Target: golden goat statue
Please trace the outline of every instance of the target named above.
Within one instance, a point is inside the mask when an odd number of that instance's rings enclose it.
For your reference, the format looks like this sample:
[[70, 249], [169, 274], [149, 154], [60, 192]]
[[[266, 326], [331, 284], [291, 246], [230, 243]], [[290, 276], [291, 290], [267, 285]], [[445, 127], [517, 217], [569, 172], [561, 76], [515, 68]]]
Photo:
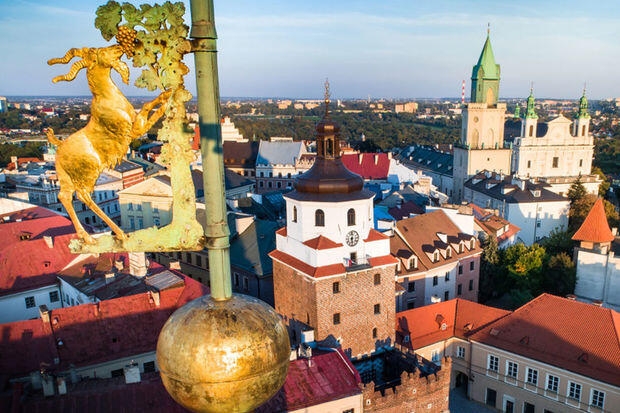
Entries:
[[[62, 141], [55, 137], [53, 130], [47, 129], [48, 140], [57, 147], [56, 168], [60, 186], [58, 198], [67, 211], [79, 237], [89, 244], [95, 243], [94, 238], [82, 226], [73, 207], [73, 193], [109, 226], [119, 239], [126, 239], [127, 235], [99, 207], [91, 197], [98, 177], [104, 169], [115, 167], [126, 154], [131, 141], [146, 133], [165, 112], [165, 102], [173, 94], [170, 90], [162, 92], [157, 98], [145, 104], [138, 113], [111, 79], [111, 69], [117, 70], [125, 84], [129, 83], [129, 67], [120, 60], [124, 52], [120, 44], [99, 48], [72, 48], [61, 58], [50, 59], [47, 64], [67, 63], [77, 56], [83, 59], [74, 63], [68, 73], [54, 78], [53, 82], [73, 80], [81, 69], [86, 68], [88, 84], [93, 96], [90, 119], [86, 126]], [[151, 114], [154, 108], [160, 106]]]

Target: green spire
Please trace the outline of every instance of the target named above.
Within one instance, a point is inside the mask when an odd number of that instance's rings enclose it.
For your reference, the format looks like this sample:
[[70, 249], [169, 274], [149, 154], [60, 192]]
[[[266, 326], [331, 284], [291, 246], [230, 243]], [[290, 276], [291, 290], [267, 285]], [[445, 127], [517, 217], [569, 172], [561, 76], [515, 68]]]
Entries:
[[537, 119], [538, 117], [535, 110], [535, 99], [533, 93], [533, 87], [532, 85], [530, 92], [530, 94], [527, 100], [526, 116], [524, 116], [528, 119]]
[[583, 94], [579, 101], [579, 110], [577, 116], [577, 118], [590, 118], [590, 116], [588, 112], [588, 102], [586, 96], [586, 90], [584, 85], [584, 87]]
[[520, 118], [520, 106], [517, 104], [515, 108], [514, 114], [514, 118]]
[[487, 35], [485, 43], [477, 63], [473, 68], [472, 75], [472, 86], [471, 101], [478, 103], [497, 104], [499, 90], [500, 70], [500, 66], [495, 61], [490, 39], [490, 30], [487, 30]]

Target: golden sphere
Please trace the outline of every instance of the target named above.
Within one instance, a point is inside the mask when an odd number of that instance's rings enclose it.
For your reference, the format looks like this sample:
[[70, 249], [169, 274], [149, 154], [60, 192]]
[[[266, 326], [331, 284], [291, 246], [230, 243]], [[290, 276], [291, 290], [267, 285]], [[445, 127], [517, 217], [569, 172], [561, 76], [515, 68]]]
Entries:
[[160, 333], [157, 345], [157, 361], [163, 383], [168, 392], [179, 404], [194, 412], [226, 413], [251, 411], [271, 398], [283, 385], [289, 365], [290, 344], [286, 327], [277, 313], [266, 303], [251, 297], [234, 294], [231, 299], [220, 301], [213, 300], [210, 296], [204, 296], [192, 301], [174, 312], [165, 324]]

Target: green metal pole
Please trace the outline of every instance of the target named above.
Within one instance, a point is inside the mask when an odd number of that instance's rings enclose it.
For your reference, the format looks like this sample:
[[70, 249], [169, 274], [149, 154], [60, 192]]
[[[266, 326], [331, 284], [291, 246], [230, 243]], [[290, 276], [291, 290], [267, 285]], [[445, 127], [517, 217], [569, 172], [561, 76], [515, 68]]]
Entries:
[[192, 23], [190, 35], [194, 51], [201, 148], [206, 216], [205, 236], [209, 262], [211, 295], [214, 300], [226, 300], [232, 297], [232, 291], [229, 246], [229, 231], [227, 223], [224, 178], [223, 153], [220, 119], [220, 104], [216, 42], [217, 37], [215, 28], [213, 0], [190, 0]]

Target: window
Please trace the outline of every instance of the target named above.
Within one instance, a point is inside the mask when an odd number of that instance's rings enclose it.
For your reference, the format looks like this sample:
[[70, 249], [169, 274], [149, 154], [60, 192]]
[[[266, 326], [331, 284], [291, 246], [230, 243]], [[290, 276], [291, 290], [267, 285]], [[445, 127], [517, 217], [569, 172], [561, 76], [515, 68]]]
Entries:
[[138, 211], [142, 211], [142, 204], [137, 204], [136, 206], [136, 210]]
[[151, 361], [143, 363], [143, 369], [144, 373], [155, 372], [155, 363], [154, 361]]
[[529, 132], [528, 136], [531, 137], [533, 136], [533, 132], [534, 130], [533, 125], [530, 125], [529, 128]]
[[51, 291], [50, 293], [49, 291], [49, 296], [50, 302], [58, 302], [59, 300], [59, 292], [57, 291]]
[[439, 260], [439, 252], [437, 251], [435, 251], [433, 255], [433, 262], [438, 262]]
[[535, 413], [535, 405], [527, 402], [524, 402], [523, 411], [523, 413]]
[[465, 358], [465, 348], [461, 346], [457, 346], [456, 357], [461, 359]]
[[282, 186], [282, 182], [278, 181], [277, 184], [277, 188], [281, 188]]
[[536, 386], [538, 381], [538, 370], [534, 369], [528, 367], [526, 370], [526, 383], [531, 385]]
[[355, 409], [346, 409], [348, 410], [345, 410], [341, 413], [355, 413]]
[[529, 159], [527, 162], [527, 168], [530, 168], [531, 166], [531, 162]]
[[458, 270], [458, 274], [461, 275], [463, 274], [463, 266], [461, 265], [459, 265]]
[[297, 222], [297, 210], [296, 206], [293, 206], [292, 215], [292, 222]]
[[340, 324], [341, 320], [340, 319], [340, 313], [334, 313], [333, 316], [333, 324], [336, 325]]
[[457, 289], [457, 295], [460, 295], [458, 296], [462, 295], [462, 284], [458, 284]]
[[380, 304], [375, 304], [374, 307], [374, 314], [380, 314], [381, 310], [380, 312]]
[[517, 378], [518, 371], [518, 367], [517, 363], [511, 361], [507, 361], [506, 366], [506, 376], [515, 379]]
[[377, 338], [377, 328], [373, 328], [372, 333], [372, 338], [375, 339]]
[[415, 282], [413, 281], [409, 281], [407, 286], [408, 292], [415, 292]]
[[414, 300], [410, 300], [408, 301], [407, 302], [407, 309], [411, 309], [415, 308], [415, 302]]
[[111, 377], [122, 377], [124, 375], [124, 371], [121, 367], [121, 369], [112, 370], [111, 373]]
[[574, 400], [578, 401], [580, 400], [581, 392], [581, 385], [577, 383], [569, 381], [568, 386], [567, 397]]
[[340, 283], [338, 282], [334, 282], [332, 286], [333, 294], [336, 294], [340, 292]]
[[375, 273], [374, 276], [374, 285], [380, 285], [381, 283], [381, 274], [379, 273]]
[[29, 297], [25, 297], [25, 302], [26, 308], [31, 308], [36, 306], [36, 304], [34, 296], [27, 296]]
[[417, 269], [417, 257], [415, 256], [411, 256], [408, 260], [408, 268], [409, 270], [413, 269]]
[[448, 282], [450, 279], [450, 273], [448, 270], [445, 274], [445, 278], [444, 276], [446, 282]]
[[268, 188], [272, 188], [273, 184], [271, 181], [268, 181], [267, 184]]
[[347, 215], [347, 222], [348, 226], [352, 226], [355, 225], [355, 221], [356, 219], [355, 214], [355, 210], [352, 208], [348, 210]]
[[579, 167], [582, 167], [583, 165], [583, 159], [580, 159], [579, 162]]
[[128, 203], [127, 206], [127, 207], [129, 211], [133, 211], [133, 205], [132, 203]]
[[475, 267], [475, 262], [473, 261], [472, 260], [469, 264], [470, 271], [474, 271]]
[[556, 393], [558, 392], [559, 384], [559, 377], [551, 375], [547, 375], [547, 381], [546, 390], [550, 392]]
[[559, 157], [553, 157], [552, 163], [552, 167], [554, 168], [558, 168], [559, 162]]
[[198, 254], [196, 254], [194, 258], [195, 258], [195, 265], [199, 267], [202, 267], [202, 256]]
[[605, 393], [602, 391], [594, 389], [592, 389], [591, 394], [591, 398], [590, 405], [597, 408], [603, 409], [604, 407], [604, 403]]
[[433, 279], [433, 286], [437, 286], [438, 284], [438, 276], [434, 276]]
[[448, 301], [449, 299], [449, 291], [445, 291], [444, 294], [444, 301]]
[[324, 213], [322, 210], [318, 209], [315, 213], [315, 226], [319, 226], [321, 227], [325, 226], [325, 218]]
[[490, 371], [497, 373], [499, 370], [499, 357], [493, 355], [489, 355], [488, 358], [488, 362], [487, 369]]
[[486, 390], [485, 404], [494, 407], [496, 406], [496, 398], [497, 394], [496, 390], [488, 388]]
[[441, 355], [440, 350], [436, 349], [433, 349], [431, 352], [431, 361], [437, 365], [441, 365]]
[[239, 273], [235, 273], [233, 274], [234, 278], [234, 283], [236, 287], [239, 287], [240, 283]]

